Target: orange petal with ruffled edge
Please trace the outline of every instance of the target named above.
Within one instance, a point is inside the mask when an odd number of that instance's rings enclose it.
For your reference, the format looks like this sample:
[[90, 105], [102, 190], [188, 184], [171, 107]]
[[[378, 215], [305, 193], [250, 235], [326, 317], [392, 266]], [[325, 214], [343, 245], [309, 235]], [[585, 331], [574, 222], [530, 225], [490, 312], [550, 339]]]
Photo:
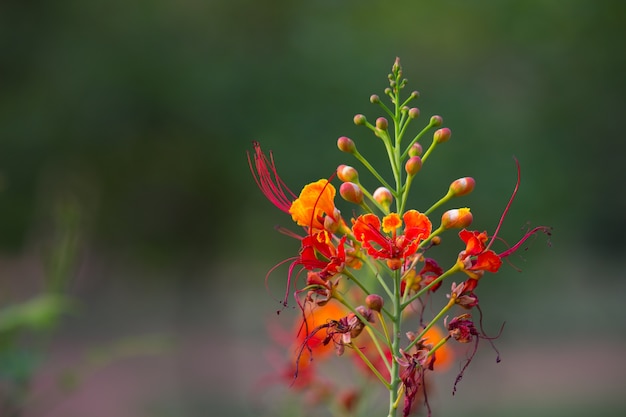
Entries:
[[403, 216], [404, 222], [405, 224], [404, 235], [407, 240], [419, 242], [429, 237], [432, 230], [432, 224], [426, 215], [415, 210], [408, 210]]
[[335, 211], [334, 199], [336, 194], [334, 186], [324, 179], [318, 181], [307, 185], [302, 190], [299, 197], [293, 202], [289, 210], [293, 220], [300, 226], [309, 227], [316, 229], [323, 229], [323, 213], [334, 219]]

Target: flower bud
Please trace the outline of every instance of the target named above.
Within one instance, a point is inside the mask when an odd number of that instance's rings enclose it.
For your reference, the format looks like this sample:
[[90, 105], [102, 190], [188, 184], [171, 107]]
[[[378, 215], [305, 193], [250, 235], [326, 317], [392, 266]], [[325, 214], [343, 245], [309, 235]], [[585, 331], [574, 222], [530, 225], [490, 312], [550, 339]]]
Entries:
[[337, 144], [338, 148], [342, 151], [347, 153], [352, 154], [356, 151], [356, 147], [354, 143], [350, 138], [343, 136], [338, 139]]
[[415, 156], [421, 156], [423, 152], [423, 149], [420, 143], [417, 142], [413, 144], [409, 150], [408, 154], [412, 157]]
[[379, 187], [374, 191], [373, 196], [374, 200], [382, 206], [388, 210], [393, 200], [393, 196], [390, 190], [385, 187]]
[[365, 116], [361, 114], [358, 114], [354, 116], [353, 120], [356, 126], [357, 125], [363, 125], [365, 124], [367, 120]]
[[437, 144], [446, 142], [450, 139], [451, 135], [451, 130], [448, 128], [441, 128], [434, 132], [433, 138], [434, 142], [439, 143]]
[[411, 108], [410, 108], [408, 113], [409, 117], [409, 118], [414, 119], [418, 118], [420, 114], [420, 112], [419, 108], [415, 107]]
[[344, 182], [340, 187], [340, 194], [346, 201], [351, 202], [357, 204], [361, 204], [363, 201], [363, 192], [357, 184], [350, 182]]
[[407, 173], [409, 176], [413, 176], [418, 173], [421, 169], [422, 165], [422, 161], [420, 156], [411, 156], [407, 161], [405, 165], [405, 169]]
[[437, 127], [442, 125], [443, 124], [443, 120], [441, 116], [437, 115], [433, 116], [432, 116], [430, 120], [430, 125], [434, 127]]
[[410, 98], [413, 99], [419, 98], [420, 94], [418, 91], [414, 91], [410, 94]]
[[382, 117], [380, 117], [376, 119], [376, 127], [381, 130], [387, 130], [388, 126], [388, 122], [386, 118]]
[[338, 166], [337, 171], [337, 177], [343, 182], [354, 182], [358, 180], [358, 173], [356, 169], [350, 166], [344, 164]]
[[473, 191], [475, 184], [475, 180], [471, 177], [464, 177], [456, 180], [452, 182], [449, 188], [449, 193], [456, 197], [467, 195]]
[[461, 208], [459, 209], [452, 209], [445, 212], [442, 216], [441, 224], [445, 229], [458, 228], [465, 228], [469, 226], [473, 221], [473, 217], [471, 213], [469, 208]]
[[384, 304], [384, 300], [380, 295], [376, 294], [371, 294], [366, 297], [365, 302], [367, 307], [375, 311], [380, 312]]
[[378, 95], [374, 94], [370, 96], [370, 102], [373, 104], [379, 103], [380, 101], [380, 99]]

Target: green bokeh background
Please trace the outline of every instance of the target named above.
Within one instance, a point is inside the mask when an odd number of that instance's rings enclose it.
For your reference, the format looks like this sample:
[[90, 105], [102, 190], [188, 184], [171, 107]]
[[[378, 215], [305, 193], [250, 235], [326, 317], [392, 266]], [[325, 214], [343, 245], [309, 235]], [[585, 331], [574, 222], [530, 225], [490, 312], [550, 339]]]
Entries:
[[[268, 342], [264, 328], [276, 307], [263, 282], [267, 269], [293, 254], [298, 245], [273, 231], [274, 224], [289, 225], [289, 219], [264, 200], [250, 176], [245, 154], [254, 139], [273, 152], [283, 178], [295, 191], [303, 184], [330, 175], [339, 163], [355, 163], [335, 148], [336, 137], [349, 135], [373, 162], [380, 151], [375, 138], [352, 124], [353, 114], [380, 115], [368, 100], [371, 93], [382, 94], [393, 59], [401, 57], [410, 89], [419, 89], [423, 124], [431, 114], [441, 114], [454, 133], [450, 142], [439, 148], [416, 182], [413, 206], [423, 210], [444, 193], [451, 180], [467, 174], [477, 179], [477, 190], [460, 204], [472, 206], [476, 228], [493, 230], [515, 183], [514, 155], [522, 165], [522, 187], [501, 234], [512, 242], [529, 222], [554, 226], [551, 249], [539, 238], [514, 263], [523, 273], [509, 267], [481, 289], [481, 300], [493, 326], [508, 322], [502, 341], [504, 363], [465, 376], [466, 386], [444, 410], [472, 415], [621, 415], [626, 409], [619, 387], [625, 380], [623, 291], [626, 242], [625, 150], [622, 121], [626, 105], [626, 3], [616, 0], [339, 1], [161, 0], [61, 2], [5, 1], [0, 4], [0, 241], [6, 302], [37, 290], [38, 255], [49, 230], [50, 211], [59, 200], [70, 196], [81, 208], [84, 241], [71, 293], [85, 304], [81, 314], [67, 319], [51, 357], [62, 357], [76, 346], [88, 346], [136, 333], [172, 334], [180, 347], [153, 366], [149, 379], [163, 381], [121, 401], [117, 415], [243, 416], [264, 413], [250, 393], [252, 382], [269, 369], [260, 352]], [[120, 376], [108, 374], [62, 400], [58, 413], [100, 414], [84, 404], [96, 384], [101, 402]], [[141, 366], [133, 375], [143, 382]], [[507, 349], [514, 358], [506, 365]]]

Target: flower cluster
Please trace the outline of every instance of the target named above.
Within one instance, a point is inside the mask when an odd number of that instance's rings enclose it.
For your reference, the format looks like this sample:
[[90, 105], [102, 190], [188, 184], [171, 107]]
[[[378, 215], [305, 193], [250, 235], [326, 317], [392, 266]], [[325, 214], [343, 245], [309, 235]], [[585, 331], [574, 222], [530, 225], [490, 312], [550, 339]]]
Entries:
[[[427, 398], [426, 379], [429, 373], [439, 370], [450, 356], [447, 350], [451, 342], [466, 343], [489, 338], [475, 326], [470, 311], [476, 309], [480, 312], [476, 289], [485, 272], [497, 273], [504, 259], [516, 251], [529, 237], [539, 232], [550, 234], [549, 227], [537, 227], [527, 232], [518, 243], [499, 253], [491, 248], [519, 186], [520, 170], [517, 164], [517, 183], [494, 233], [470, 229], [474, 216], [468, 207], [450, 208], [437, 219], [433, 214], [454, 199], [471, 193], [475, 186], [474, 178], [466, 177], [452, 181], [446, 194], [423, 212], [406, 206], [414, 179], [438, 146], [450, 140], [452, 131], [443, 125], [441, 116], [432, 116], [425, 127], [412, 137], [408, 136], [408, 126], [420, 116], [420, 109], [408, 105], [420, 95], [414, 91], [402, 100], [401, 93], [406, 84], [398, 58], [389, 75], [389, 87], [384, 90], [391, 107], [375, 94], [370, 97], [370, 102], [380, 107], [387, 117], [378, 117], [373, 124], [362, 114], [354, 116], [354, 123], [370, 130], [380, 141], [386, 152], [392, 178], [385, 178], [358, 150], [354, 141], [344, 135], [337, 140], [337, 147], [360, 163], [377, 184], [372, 188], [364, 186], [357, 168], [343, 164], [336, 169], [340, 198], [353, 205], [351, 218], [344, 217], [336, 205], [337, 190], [330, 179], [321, 179], [304, 186], [298, 195], [290, 190], [278, 174], [272, 153], [265, 154], [257, 142], [253, 142], [254, 152], [247, 157], [256, 182], [267, 198], [302, 228], [300, 234], [289, 233], [300, 241], [299, 254], [278, 265], [289, 263], [283, 306], [287, 306], [292, 291], [301, 312], [291, 370], [295, 381], [305, 379], [307, 384], [294, 384], [305, 390], [309, 387], [316, 387], [312, 357], [325, 357], [328, 346], [333, 346], [338, 356], [350, 351], [352, 358], [389, 392], [388, 416], [410, 415], [422, 404], [431, 414]], [[440, 288], [444, 280], [459, 272], [466, 278], [460, 283], [451, 282], [445, 303], [433, 317], [426, 317], [424, 306], [428, 298]], [[428, 254], [432, 247], [442, 244], [442, 235], [452, 229], [459, 229], [458, 238], [449, 241], [459, 246], [458, 258], [440, 263]], [[433, 129], [432, 139], [425, 153], [422, 139]], [[359, 395], [354, 394], [346, 411], [353, 411]], [[324, 398], [333, 397], [331, 388], [327, 388]], [[450, 318], [456, 308], [462, 312]], [[446, 330], [445, 334], [438, 330], [442, 324]]]

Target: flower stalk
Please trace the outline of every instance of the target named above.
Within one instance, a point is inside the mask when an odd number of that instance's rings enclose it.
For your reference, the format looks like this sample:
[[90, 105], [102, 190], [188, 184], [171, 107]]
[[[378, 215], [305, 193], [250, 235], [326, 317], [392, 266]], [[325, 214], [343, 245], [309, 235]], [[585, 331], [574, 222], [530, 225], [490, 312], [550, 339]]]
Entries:
[[[452, 181], [446, 193], [422, 212], [407, 206], [415, 177], [421, 174], [422, 164], [434, 158], [436, 147], [451, 140], [452, 131], [443, 125], [442, 116], [432, 116], [423, 128], [409, 140], [404, 140], [421, 111], [408, 105], [420, 95], [414, 91], [403, 99], [402, 92], [407, 83], [398, 58], [388, 76], [389, 84], [384, 93], [391, 106], [374, 93], [369, 100], [385, 113], [372, 124], [362, 113], [352, 119], [357, 126], [364, 126], [382, 142], [392, 179], [385, 178], [370, 160], [358, 151], [354, 141], [342, 135], [337, 141], [338, 150], [353, 156], [373, 177], [373, 184], [362, 180], [356, 168], [342, 164], [337, 168], [336, 179], [342, 182], [337, 190], [330, 180], [322, 179], [304, 186], [299, 195], [292, 192], [278, 175], [272, 154], [267, 158], [256, 141], [254, 155], [247, 157], [257, 185], [275, 206], [291, 216], [293, 221], [302, 228], [302, 235], [290, 232], [300, 243], [298, 255], [279, 264], [289, 263], [285, 293], [294, 290], [296, 304], [301, 310], [295, 372], [297, 378], [309, 378], [307, 386], [324, 386], [327, 394], [339, 389], [325, 380], [314, 378], [319, 361], [311, 362], [313, 357], [323, 357], [327, 347], [334, 347], [338, 356], [351, 356], [365, 373], [355, 377], [355, 381], [372, 377], [388, 394], [387, 417], [410, 416], [424, 408], [430, 413], [426, 381], [431, 373], [441, 371], [451, 359], [447, 341], [464, 343], [484, 337], [475, 328], [469, 313], [462, 314], [448, 322], [447, 317], [456, 309], [471, 310], [479, 305], [476, 289], [486, 272], [495, 273], [499, 271], [503, 259], [511, 255], [538, 231], [550, 235], [550, 228], [542, 226], [532, 229], [516, 243], [498, 254], [492, 247], [520, 183], [519, 163], [515, 188], [493, 235], [469, 229], [475, 215], [468, 207], [450, 208], [442, 214], [440, 226], [433, 228], [431, 216], [454, 199], [471, 193], [476, 185], [472, 177], [464, 177]], [[440, 245], [453, 229], [459, 229], [458, 238], [449, 240], [460, 248], [457, 258], [445, 261], [450, 267], [445, 271], [431, 255], [431, 248]], [[428, 317], [426, 305], [438, 302], [435, 293], [449, 277], [458, 274], [466, 279], [459, 284], [452, 283], [446, 301], [434, 316]], [[348, 205], [351, 218], [345, 218], [334, 203], [338, 193]], [[420, 140], [434, 127], [433, 138], [425, 153]], [[336, 395], [324, 395], [319, 401], [331, 404]], [[300, 274], [306, 274], [306, 285], [297, 285]]]

